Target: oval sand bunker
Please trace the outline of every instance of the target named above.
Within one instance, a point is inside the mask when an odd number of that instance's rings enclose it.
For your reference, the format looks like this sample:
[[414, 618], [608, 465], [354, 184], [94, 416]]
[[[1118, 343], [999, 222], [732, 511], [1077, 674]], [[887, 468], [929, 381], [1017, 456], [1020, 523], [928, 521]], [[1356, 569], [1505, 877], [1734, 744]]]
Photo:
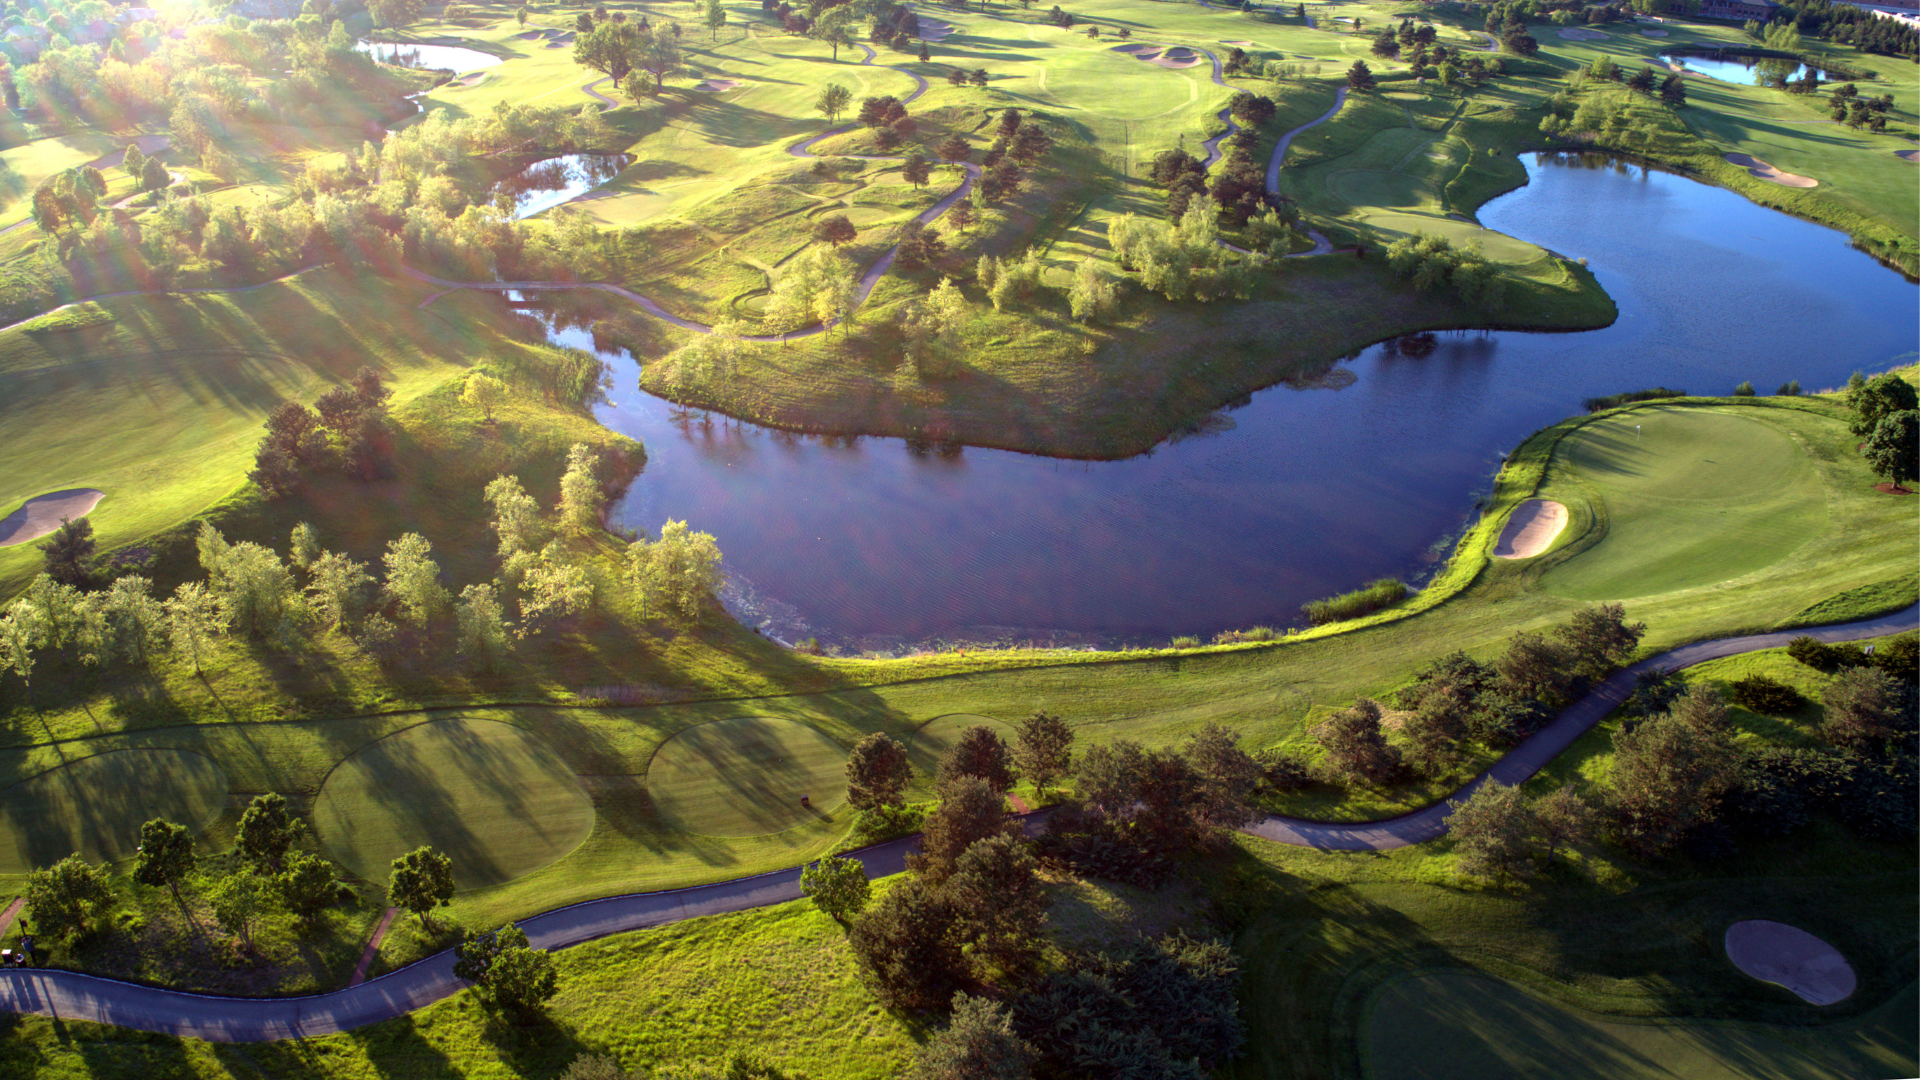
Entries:
[[58, 491], [26, 500], [23, 505], [0, 521], [0, 547], [20, 544], [48, 535], [60, 527], [62, 518], [79, 519], [91, 512], [104, 496], [100, 490], [83, 488]]
[[1781, 985], [1809, 1003], [1825, 1006], [1849, 997], [1856, 987], [1856, 976], [1848, 962], [1830, 944], [1793, 926], [1768, 920], [1748, 920], [1733, 924], [1726, 933], [1725, 945], [1730, 961], [1744, 973], [1763, 981]]
[[1568, 519], [1567, 508], [1562, 504], [1551, 500], [1531, 499], [1523, 502], [1514, 510], [1502, 532], [1493, 554], [1495, 558], [1516, 559], [1531, 558], [1546, 550], [1564, 529]]

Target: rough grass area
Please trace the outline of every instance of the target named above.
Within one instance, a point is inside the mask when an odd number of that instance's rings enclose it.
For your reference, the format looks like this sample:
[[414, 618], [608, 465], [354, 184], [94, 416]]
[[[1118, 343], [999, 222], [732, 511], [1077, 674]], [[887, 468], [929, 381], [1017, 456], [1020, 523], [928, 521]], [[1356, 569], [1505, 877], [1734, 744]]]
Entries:
[[537, 737], [508, 723], [451, 718], [430, 721], [383, 738], [342, 761], [328, 777], [312, 810], [315, 830], [331, 855], [359, 877], [380, 882], [395, 858], [422, 845], [430, 845], [452, 858], [457, 886], [468, 889], [504, 882], [556, 861], [581, 843], [593, 828], [592, 801], [568, 765]]
[[1630, 1023], [1583, 1014], [1494, 979], [1461, 970], [1411, 976], [1380, 989], [1369, 1002], [1364, 1044], [1368, 1075], [1416, 1080], [1446, 1080], [1462, 1076], [1533, 1075], [1596, 1080], [1656, 1072], [1696, 1080], [1752, 1080], [1756, 1077], [1832, 1080], [1904, 1075], [1917, 1057], [1912, 1020], [1917, 1001], [1911, 986], [1860, 1020], [1813, 1027], [1716, 1022]]

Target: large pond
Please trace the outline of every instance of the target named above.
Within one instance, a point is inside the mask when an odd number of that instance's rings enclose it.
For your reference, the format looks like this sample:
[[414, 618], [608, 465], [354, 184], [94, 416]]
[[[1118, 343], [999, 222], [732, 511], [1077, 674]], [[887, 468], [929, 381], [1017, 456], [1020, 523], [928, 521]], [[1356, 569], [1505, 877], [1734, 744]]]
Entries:
[[481, 51], [469, 48], [443, 45], [362, 41], [355, 44], [356, 50], [369, 53], [377, 62], [399, 66], [450, 70], [460, 75], [503, 63], [503, 58]]
[[[1300, 604], [1383, 575], [1426, 575], [1469, 521], [1503, 456], [1533, 431], [1579, 410], [1583, 397], [1656, 385], [1720, 394], [1749, 379], [1764, 393], [1792, 379], [1811, 389], [1840, 385], [1854, 369], [1880, 369], [1915, 351], [1920, 291], [1851, 247], [1842, 234], [1761, 208], [1728, 191], [1600, 158], [1540, 156], [1528, 163], [1531, 184], [1482, 208], [1486, 226], [1589, 260], [1621, 312], [1608, 329], [1578, 334], [1472, 333], [1441, 335], [1437, 349], [1417, 358], [1390, 347], [1372, 347], [1316, 389], [1270, 388], [1222, 418], [1217, 433], [1164, 445], [1154, 455], [1113, 463], [1070, 462], [974, 448], [939, 454], [889, 438], [815, 439], [735, 424], [678, 420], [669, 405], [636, 390], [637, 364], [616, 355], [613, 400], [596, 413], [605, 424], [646, 441], [650, 463], [612, 516], [653, 533], [670, 517], [716, 535], [735, 583], [727, 601], [742, 619], [788, 640], [812, 634], [840, 648], [890, 650], [951, 639], [1110, 644], [1297, 620]], [[591, 345], [583, 331], [559, 333], [567, 344]]]
[[1734, 56], [1718, 59], [1696, 56], [1677, 55], [1666, 58], [1691, 72], [1700, 73], [1721, 81], [1746, 85], [1762, 85], [1780, 87], [1789, 79], [1797, 80], [1802, 77], [1803, 65], [1794, 60]]

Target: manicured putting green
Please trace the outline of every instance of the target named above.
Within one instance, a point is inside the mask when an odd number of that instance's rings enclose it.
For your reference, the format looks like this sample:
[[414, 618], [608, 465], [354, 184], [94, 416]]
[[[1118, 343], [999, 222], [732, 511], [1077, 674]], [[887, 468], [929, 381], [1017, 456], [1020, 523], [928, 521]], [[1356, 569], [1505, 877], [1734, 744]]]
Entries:
[[[816, 819], [845, 802], [847, 749], [825, 734], [798, 722], [749, 717], [709, 722], [686, 729], [665, 742], [656, 753], [647, 772], [648, 795], [656, 808], [671, 825], [688, 832], [725, 837], [755, 836], [784, 831]], [[805, 807], [799, 801], [804, 795], [811, 803]]]
[[314, 807], [315, 831], [334, 857], [364, 879], [385, 882], [393, 859], [422, 845], [431, 845], [451, 858], [458, 887], [471, 888], [504, 882], [555, 862], [587, 838], [595, 819], [590, 798], [568, 766], [541, 740], [509, 723], [450, 718], [430, 722], [391, 735], [361, 749], [335, 767], [325, 783]]
[[85, 758], [0, 791], [0, 873], [18, 874], [49, 865], [77, 851], [90, 861], [123, 859], [136, 853], [140, 824], [157, 816], [200, 830], [221, 813], [227, 802], [228, 781], [225, 772], [205, 755], [174, 749], [128, 749]]
[[916, 732], [908, 747], [909, 759], [914, 771], [916, 786], [928, 788], [940, 759], [959, 739], [964, 731], [974, 726], [983, 726], [992, 730], [1011, 746], [1017, 731], [1012, 724], [987, 717], [969, 714], [950, 714], [930, 720]]
[[1463, 971], [1445, 971], [1399, 980], [1376, 992], [1366, 1014], [1364, 1040], [1368, 1075], [1383, 1080], [1453, 1080], [1460, 1077], [1550, 1077], [1556, 1080], [1612, 1080], [1619, 1077], [1683, 1077], [1689, 1080], [1750, 1080], [1755, 1077], [1836, 1080], [1874, 1076], [1911, 1076], [1915, 1070], [1914, 991], [1910, 988], [1862, 1020], [1822, 1027], [1795, 1027], [1733, 1022], [1616, 1022], [1577, 1012], [1538, 998], [1506, 982]]
[[1635, 410], [1588, 425], [1562, 443], [1554, 463], [1570, 469], [1593, 490], [1608, 523], [1605, 539], [1545, 574], [1542, 585], [1553, 593], [1582, 600], [1611, 600], [1688, 589], [1734, 578], [1780, 561], [1823, 530], [1828, 516], [1822, 482], [1801, 447], [1774, 426], [1723, 411], [1664, 408]]

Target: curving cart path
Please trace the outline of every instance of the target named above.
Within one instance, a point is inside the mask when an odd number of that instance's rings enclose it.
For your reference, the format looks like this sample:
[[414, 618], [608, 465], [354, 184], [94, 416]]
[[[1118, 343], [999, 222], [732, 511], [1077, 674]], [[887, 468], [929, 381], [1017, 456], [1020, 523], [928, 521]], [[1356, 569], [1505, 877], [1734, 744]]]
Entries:
[[[1782, 646], [1802, 634], [1830, 644], [1882, 636], [1920, 628], [1920, 604], [1897, 613], [1851, 623], [1697, 642], [1640, 661], [1614, 674], [1451, 797], [1462, 800], [1490, 780], [1514, 786], [1533, 776], [1632, 695], [1638, 676], [1644, 672], [1670, 672], [1715, 659]], [[1396, 818], [1353, 824], [1328, 824], [1274, 816], [1247, 828], [1246, 832], [1273, 841], [1328, 850], [1358, 851], [1395, 849], [1436, 839], [1447, 833], [1445, 820], [1452, 812], [1451, 799]]]
[[[287, 998], [236, 998], [173, 991], [65, 971], [0, 969], [0, 1010], [95, 1022], [219, 1042], [268, 1041], [333, 1034], [396, 1017], [452, 995], [469, 985], [454, 976], [450, 950], [370, 981], [325, 994]], [[1672, 671], [1708, 660], [1779, 646], [1802, 633], [1830, 643], [1882, 636], [1920, 627], [1920, 604], [1895, 614], [1841, 625], [1698, 642], [1641, 661], [1615, 675], [1460, 791], [1464, 796], [1491, 778], [1515, 784], [1529, 777], [1595, 725], [1629, 695], [1640, 671]], [[702, 916], [741, 911], [800, 898], [799, 867], [687, 889], [611, 897], [556, 909], [519, 922], [534, 947], [553, 950], [611, 935]], [[1327, 824], [1272, 816], [1245, 831], [1272, 841], [1331, 850], [1385, 850], [1442, 837], [1450, 807], [1443, 803], [1397, 818], [1369, 823]], [[918, 838], [908, 838], [858, 851], [871, 876], [900, 873]], [[1045, 811], [1023, 816], [1029, 834], [1039, 831]]]

